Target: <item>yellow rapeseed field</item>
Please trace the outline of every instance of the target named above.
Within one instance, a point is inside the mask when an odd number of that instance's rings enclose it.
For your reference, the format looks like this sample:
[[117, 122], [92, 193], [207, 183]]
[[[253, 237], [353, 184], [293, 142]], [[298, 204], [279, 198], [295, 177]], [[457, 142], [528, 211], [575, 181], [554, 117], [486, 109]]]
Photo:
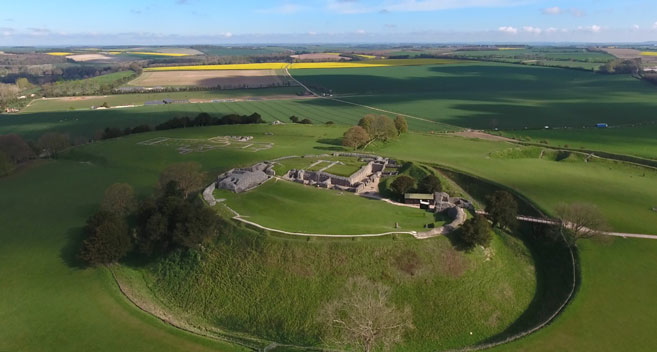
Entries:
[[49, 52], [46, 54], [54, 56], [66, 56], [71, 55], [74, 53], [68, 52]]
[[162, 56], [180, 57], [185, 56], [190, 56], [190, 54], [180, 53], [169, 53], [151, 52], [126, 52], [129, 54], [143, 55]]
[[657, 52], [647, 51], [649, 52], [641, 52], [641, 55], [644, 56], [657, 56]]
[[498, 50], [521, 50], [525, 48], [515, 47], [499, 47]]
[[186, 71], [209, 70], [280, 70], [287, 67], [290, 69], [317, 69], [340, 68], [356, 68], [377, 67], [400, 66], [429, 65], [452, 64], [462, 63], [463, 61], [448, 59], [384, 59], [380, 60], [369, 60], [353, 62], [318, 62], [296, 63], [291, 64], [285, 63], [263, 63], [241, 64], [211, 65], [168, 66], [166, 67], [156, 67], [146, 68], [145, 71]]
[[377, 56], [372, 55], [360, 54], [356, 54], [356, 56], [357, 56], [368, 59], [376, 59]]
[[285, 63], [253, 63], [251, 64], [237, 64], [215, 65], [201, 65], [179, 66], [157, 67], [146, 68], [145, 71], [185, 71], [208, 70], [257, 70], [261, 69], [266, 70], [272, 70], [283, 69], [289, 64]]

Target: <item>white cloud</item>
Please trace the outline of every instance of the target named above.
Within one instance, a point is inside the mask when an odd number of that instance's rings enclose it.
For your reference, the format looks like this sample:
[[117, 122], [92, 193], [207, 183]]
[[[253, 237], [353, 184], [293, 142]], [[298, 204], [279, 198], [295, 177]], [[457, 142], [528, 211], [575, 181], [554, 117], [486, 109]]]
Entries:
[[599, 33], [602, 29], [602, 27], [594, 24], [595, 25], [589, 26], [579, 26], [577, 29], [580, 31], [585, 31], [595, 33]]
[[528, 26], [524, 26], [526, 27], [523, 27], [523, 31], [529, 33], [535, 34], [537, 35], [542, 33], [542, 29], [537, 27]]
[[633, 30], [639, 30], [640, 28], [641, 27], [637, 24], [633, 25]]
[[545, 32], [549, 34], [558, 32], [559, 31], [558, 29], [554, 27], [549, 27], [551, 28], [547, 28]]
[[652, 27], [653, 29], [657, 29], [657, 22], [655, 22]]
[[229, 38], [233, 36], [234, 35], [230, 32], [225, 32], [227, 33], [224, 33], [221, 35], [227, 38]]
[[498, 28], [499, 31], [504, 33], [511, 34], [516, 34], [518, 33], [518, 29], [510, 26], [503, 26]]
[[366, 31], [362, 29], [360, 29], [356, 30], [356, 33], [359, 34], [365, 34], [366, 32]]
[[544, 14], [553, 15], [558, 15], [563, 13], [562, 9], [560, 7], [556, 6], [553, 7], [542, 9], [542, 13]]
[[571, 8], [565, 9], [558, 6], [554, 6], [554, 7], [545, 8], [540, 11], [545, 15], [560, 15], [569, 14], [576, 17], [581, 17], [585, 15], [585, 13], [583, 10], [575, 8]]
[[424, 12], [466, 8], [478, 8], [507, 7], [523, 5], [529, 3], [531, 0], [390, 0], [384, 1], [378, 4], [368, 4], [355, 0], [328, 0], [327, 8], [333, 11], [348, 14], [367, 13], [380, 12], [378, 13], [401, 12]]

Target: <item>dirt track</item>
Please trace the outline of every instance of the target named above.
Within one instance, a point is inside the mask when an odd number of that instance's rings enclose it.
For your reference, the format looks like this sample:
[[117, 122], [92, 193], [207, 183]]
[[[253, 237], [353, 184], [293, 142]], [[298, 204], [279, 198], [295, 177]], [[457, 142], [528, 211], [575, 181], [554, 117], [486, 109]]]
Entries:
[[127, 85], [143, 87], [172, 86], [187, 86], [212, 87], [233, 88], [262, 87], [282, 85], [286, 82], [286, 78], [278, 73], [276, 70], [209, 70], [205, 71], [154, 71], [144, 72], [138, 77]]

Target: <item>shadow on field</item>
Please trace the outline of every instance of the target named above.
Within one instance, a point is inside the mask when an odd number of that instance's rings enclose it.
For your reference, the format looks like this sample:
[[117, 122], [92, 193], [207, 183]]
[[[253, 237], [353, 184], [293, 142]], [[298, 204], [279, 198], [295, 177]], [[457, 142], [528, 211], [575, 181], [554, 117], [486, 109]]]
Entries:
[[86, 268], [87, 266], [78, 256], [84, 237], [84, 226], [69, 229], [66, 235], [67, 240], [64, 246], [60, 250], [59, 256], [68, 266], [73, 268], [82, 269]]

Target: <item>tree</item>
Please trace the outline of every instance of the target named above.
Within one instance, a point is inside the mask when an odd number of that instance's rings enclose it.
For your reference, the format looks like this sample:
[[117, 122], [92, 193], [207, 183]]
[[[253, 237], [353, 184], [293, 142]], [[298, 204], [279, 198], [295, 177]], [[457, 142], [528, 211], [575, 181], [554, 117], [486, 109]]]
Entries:
[[325, 304], [318, 317], [319, 322], [325, 327], [323, 339], [329, 344], [339, 346], [346, 349], [369, 352], [374, 350], [381, 351], [388, 351], [396, 344], [402, 341], [405, 332], [414, 328], [412, 321], [412, 313], [409, 307], [399, 308], [390, 303], [390, 288], [380, 283], [376, 283], [362, 277], [349, 279], [341, 297]]
[[581, 238], [588, 238], [596, 235], [605, 230], [607, 226], [606, 220], [600, 211], [598, 207], [592, 204], [584, 203], [574, 203], [570, 204], [562, 203], [557, 205], [555, 212], [561, 224], [562, 228], [568, 230], [567, 233], [570, 234], [569, 242], [573, 245]]
[[442, 191], [442, 187], [440, 179], [436, 175], [430, 174], [420, 180], [418, 187], [420, 192], [427, 193], [433, 193]]
[[14, 166], [10, 159], [8, 158], [4, 152], [0, 151], [0, 176], [6, 175], [7, 174], [13, 170]]
[[0, 152], [4, 153], [9, 160], [14, 164], [18, 164], [33, 158], [35, 157], [34, 151], [32, 149], [19, 135], [15, 134], [10, 134], [8, 135], [0, 135]]
[[402, 197], [410, 190], [415, 186], [415, 179], [409, 176], [405, 175], [399, 176], [392, 182], [390, 186], [393, 191]]
[[492, 238], [490, 225], [485, 217], [481, 215], [476, 215], [476, 216], [464, 222], [458, 232], [460, 241], [467, 249], [471, 249], [478, 245], [486, 247], [489, 245]]
[[172, 164], [163, 171], [160, 176], [159, 183], [160, 188], [163, 189], [172, 181], [176, 182], [176, 183], [186, 198], [192, 193], [201, 189], [206, 176], [201, 170], [201, 165], [196, 162], [184, 162], [182, 163]]
[[392, 119], [384, 115], [379, 115], [374, 117], [371, 127], [371, 132], [367, 132], [375, 139], [380, 140], [385, 142], [399, 135]]
[[300, 121], [298, 122], [301, 124], [312, 124], [312, 121], [310, 119], [306, 118], [305, 118]]
[[289, 119], [294, 123], [299, 123], [299, 118], [293, 115], [292, 117], [291, 115]]
[[136, 202], [135, 193], [132, 187], [126, 183], [115, 183], [107, 188], [100, 206], [101, 210], [120, 216], [124, 217], [133, 212], [136, 208], [137, 203]]
[[89, 265], [96, 265], [113, 263], [124, 257], [132, 248], [132, 241], [127, 223], [122, 217], [103, 211], [99, 211], [93, 215], [88, 219], [84, 231], [86, 239], [83, 242], [79, 257]]
[[185, 212], [176, 216], [178, 221], [175, 224], [172, 236], [174, 243], [180, 246], [190, 248], [197, 248], [206, 243], [211, 239], [215, 237], [220, 228], [221, 220], [216, 211], [210, 208], [205, 206], [201, 203], [192, 204], [188, 202], [186, 207], [183, 208]]
[[45, 152], [48, 157], [56, 157], [57, 153], [58, 152], [70, 146], [70, 140], [68, 135], [60, 133], [54, 132], [50, 132], [43, 135], [38, 139], [37, 144], [42, 151]]
[[370, 136], [365, 130], [365, 129], [359, 126], [352, 127], [344, 133], [342, 141], [342, 145], [351, 148], [356, 149], [366, 144], [370, 140]]
[[394, 123], [396, 128], [399, 136], [400, 134], [408, 132], [408, 124], [405, 118], [405, 117], [399, 115], [395, 117]]
[[486, 206], [485, 210], [493, 223], [493, 226], [498, 226], [501, 228], [514, 228], [517, 221], [518, 209], [518, 205], [514, 197], [509, 192], [503, 191], [497, 191], [490, 195], [486, 199]]
[[110, 106], [107, 102], [103, 102], [103, 105], [102, 103], [101, 107], [106, 108], [110, 108]]
[[371, 114], [365, 116], [359, 120], [358, 125], [359, 126], [363, 128], [369, 135], [372, 135], [373, 129], [372, 131], [372, 126], [374, 123], [374, 118], [376, 115]]

